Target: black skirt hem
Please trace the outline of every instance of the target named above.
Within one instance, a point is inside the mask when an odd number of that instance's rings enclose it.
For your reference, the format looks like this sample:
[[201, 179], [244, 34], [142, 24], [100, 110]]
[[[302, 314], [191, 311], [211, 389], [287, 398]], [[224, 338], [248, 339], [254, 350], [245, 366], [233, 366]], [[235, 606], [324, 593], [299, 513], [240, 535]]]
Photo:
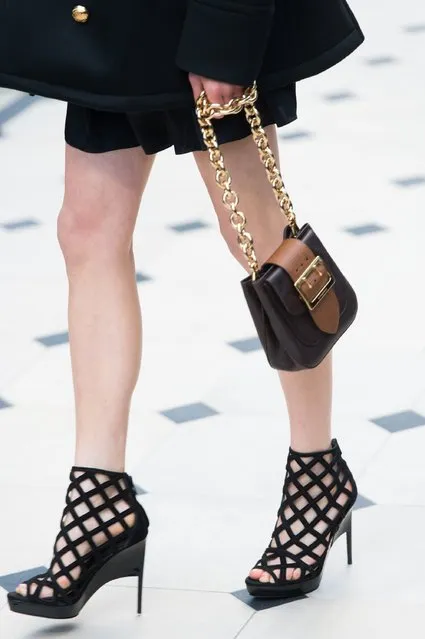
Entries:
[[[205, 147], [193, 104], [186, 107], [146, 112], [111, 113], [69, 104], [65, 127], [65, 141], [71, 146], [87, 153], [102, 153], [124, 149], [140, 147], [150, 156], [173, 146], [176, 155], [205, 150]], [[261, 115], [263, 126], [275, 124], [280, 127], [294, 121], [297, 117], [296, 84], [272, 91], [260, 93], [257, 106]], [[239, 114], [214, 121], [214, 128], [220, 145], [246, 138], [252, 133], [244, 114]]]

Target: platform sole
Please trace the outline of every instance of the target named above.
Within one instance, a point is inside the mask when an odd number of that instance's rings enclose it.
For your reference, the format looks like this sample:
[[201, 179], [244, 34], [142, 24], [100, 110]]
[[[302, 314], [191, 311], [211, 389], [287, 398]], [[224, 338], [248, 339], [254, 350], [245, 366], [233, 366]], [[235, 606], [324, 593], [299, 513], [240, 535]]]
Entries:
[[130, 576], [138, 577], [137, 612], [141, 613], [142, 586], [146, 539], [120, 552], [109, 560], [97, 571], [86, 585], [79, 598], [74, 603], [61, 605], [55, 604], [43, 603], [41, 599], [37, 601], [30, 601], [17, 593], [8, 593], [8, 602], [11, 611], [21, 614], [54, 619], [69, 619], [77, 616], [92, 596], [104, 585], [114, 580]]
[[257, 598], [276, 599], [286, 599], [300, 597], [313, 591], [319, 588], [322, 576], [322, 573], [316, 577], [316, 578], [300, 584], [287, 584], [280, 586], [272, 583], [268, 584], [266, 583], [262, 584], [256, 580], [248, 579], [246, 581], [246, 586], [250, 595]]
[[[322, 578], [326, 561], [326, 559], [319, 574], [313, 578], [302, 581], [293, 580], [283, 584], [273, 583], [263, 583], [248, 577], [245, 582], [249, 594], [254, 597], [268, 599], [286, 599], [300, 597], [316, 590], [319, 588]], [[337, 530], [327, 553], [328, 554], [332, 546], [338, 538], [345, 534], [347, 537], [347, 556], [348, 564], [352, 565], [352, 510], [350, 510], [343, 519]]]

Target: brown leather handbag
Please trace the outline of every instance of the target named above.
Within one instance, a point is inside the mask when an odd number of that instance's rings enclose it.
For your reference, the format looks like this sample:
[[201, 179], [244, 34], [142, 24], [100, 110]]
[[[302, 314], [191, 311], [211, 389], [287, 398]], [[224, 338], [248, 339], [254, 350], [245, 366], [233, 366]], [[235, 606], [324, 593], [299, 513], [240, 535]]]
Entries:
[[[203, 92], [197, 103], [197, 115], [212, 166], [216, 172], [217, 185], [223, 190], [223, 202], [230, 211], [230, 222], [238, 235], [238, 242], [248, 262], [251, 275], [242, 281], [242, 288], [261, 342], [271, 367], [289, 372], [317, 367], [354, 320], [357, 313], [357, 299], [353, 289], [339, 269], [309, 224], [298, 227], [292, 204], [261, 122], [260, 114], [255, 105], [258, 95], [255, 85], [246, 91], [243, 97], [235, 99], [223, 106], [210, 104]], [[253, 238], [247, 230], [247, 218], [239, 208], [239, 197], [232, 188], [231, 177], [227, 169], [213, 129], [212, 121], [215, 115], [227, 115], [239, 113], [244, 109], [253, 137], [279, 205], [287, 220], [282, 243], [269, 259], [261, 267], [256, 257]]]

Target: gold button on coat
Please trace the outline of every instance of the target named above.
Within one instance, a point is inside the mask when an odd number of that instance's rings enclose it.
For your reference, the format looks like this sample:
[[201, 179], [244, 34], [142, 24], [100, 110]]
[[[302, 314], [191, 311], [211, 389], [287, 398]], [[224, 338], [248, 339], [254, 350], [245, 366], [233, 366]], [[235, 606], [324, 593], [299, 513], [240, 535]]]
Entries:
[[72, 16], [75, 21], [79, 23], [84, 23], [88, 21], [89, 16], [89, 12], [87, 8], [81, 5], [76, 5], [78, 6], [75, 6], [72, 12]]

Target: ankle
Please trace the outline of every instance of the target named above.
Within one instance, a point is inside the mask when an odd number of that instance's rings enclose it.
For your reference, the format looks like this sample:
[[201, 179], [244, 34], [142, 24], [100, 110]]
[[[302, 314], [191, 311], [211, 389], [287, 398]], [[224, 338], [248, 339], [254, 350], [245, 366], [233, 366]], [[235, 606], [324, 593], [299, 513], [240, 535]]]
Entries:
[[93, 455], [75, 455], [74, 467], [89, 469], [101, 472], [122, 473], [124, 472], [125, 466], [124, 461], [111, 459], [111, 458]]
[[97, 441], [94, 430], [90, 431], [90, 436], [78, 437], [77, 442], [75, 455], [74, 466], [87, 468], [98, 469], [111, 472], [124, 472], [125, 466], [126, 430], [123, 429], [123, 434], [118, 433], [109, 441], [104, 442], [97, 437]]
[[311, 438], [293, 436], [291, 439], [290, 449], [294, 452], [301, 455], [317, 453], [321, 452], [325, 453], [332, 450], [333, 441], [330, 435], [326, 435], [323, 437], [309, 437]]

